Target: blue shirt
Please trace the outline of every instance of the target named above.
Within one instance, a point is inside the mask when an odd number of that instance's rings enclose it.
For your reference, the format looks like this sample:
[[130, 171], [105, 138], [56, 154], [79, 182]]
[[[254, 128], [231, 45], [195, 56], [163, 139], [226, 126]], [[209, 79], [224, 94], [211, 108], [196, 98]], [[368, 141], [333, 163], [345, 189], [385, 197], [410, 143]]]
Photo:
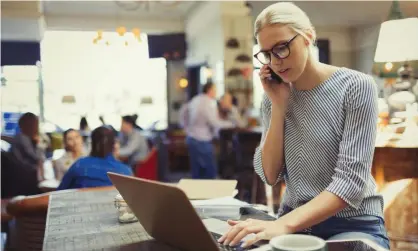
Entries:
[[92, 157], [92, 156], [81, 158], [74, 163], [69, 169], [64, 176], [57, 190], [71, 189], [80, 188], [92, 187], [111, 186], [113, 185], [107, 175], [107, 172], [112, 172], [125, 175], [132, 175], [132, 171], [130, 167], [120, 162], [113, 157], [113, 155], [109, 155], [104, 158]]

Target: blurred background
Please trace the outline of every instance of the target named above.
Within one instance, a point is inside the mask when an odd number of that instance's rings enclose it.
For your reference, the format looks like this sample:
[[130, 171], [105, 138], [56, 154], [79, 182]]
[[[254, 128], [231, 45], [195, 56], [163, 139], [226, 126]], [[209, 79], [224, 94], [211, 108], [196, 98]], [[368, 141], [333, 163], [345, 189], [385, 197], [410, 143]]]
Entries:
[[[119, 128], [121, 114], [138, 113], [140, 126], [147, 127], [158, 121], [158, 128], [165, 129], [178, 123], [178, 106], [199, 92], [199, 86], [212, 79], [220, 96], [228, 89], [238, 98], [241, 109], [253, 109], [257, 115], [262, 91], [256, 76], [259, 65], [253, 60], [252, 53], [258, 49], [253, 36], [253, 22], [258, 13], [272, 2], [262, 1], [206, 2], [164, 1], [3, 1], [2, 6], [2, 88], [2, 112], [23, 112], [30, 111], [40, 115], [47, 130], [62, 129], [77, 127], [81, 116], [86, 116], [92, 128], [101, 124], [97, 117], [102, 115], [107, 123]], [[389, 18], [391, 1], [352, 2], [348, 1], [326, 2], [297, 1], [298, 5], [307, 13], [317, 30], [318, 35], [317, 50], [318, 58], [323, 62], [355, 69], [375, 76], [383, 94], [383, 78], [379, 78], [382, 66], [374, 65], [374, 57], [381, 23]], [[398, 3], [405, 17], [417, 16], [418, 11], [417, 2], [403, 1]], [[391, 70], [395, 73], [399, 66], [394, 65]], [[393, 51], [402, 49], [393, 44]]]
[[[264, 186], [253, 171], [252, 156], [260, 140], [260, 106], [263, 92], [258, 73], [261, 66], [252, 56], [260, 49], [253, 35], [254, 20], [261, 11], [274, 2], [266, 1], [114, 1], [1, 1], [1, 118], [2, 152], [7, 152], [19, 130], [18, 121], [22, 113], [31, 112], [39, 117], [40, 133], [45, 135], [45, 159], [54, 160], [63, 155], [63, 132], [71, 127], [81, 131], [87, 148], [89, 143], [88, 131], [102, 125], [110, 126], [118, 132], [121, 127], [121, 117], [125, 115], [137, 115], [136, 123], [149, 146], [150, 152], [146, 163], [137, 163], [150, 169], [150, 179], [173, 182], [190, 175], [189, 159], [185, 140], [186, 134], [179, 124], [181, 107], [200, 92], [204, 84], [211, 82], [216, 86], [218, 100], [226, 92], [231, 94], [235, 104], [247, 126], [230, 132], [221, 132], [214, 141], [220, 178], [238, 180], [239, 198], [249, 202], [269, 205], [275, 212], [284, 188], [283, 184], [273, 189]], [[380, 191], [385, 192], [392, 204], [400, 196], [397, 206], [388, 211], [387, 225], [393, 241], [406, 244], [408, 248], [398, 250], [417, 250], [418, 236], [418, 199], [418, 104], [418, 1], [296, 1], [297, 5], [307, 13], [317, 31], [318, 39], [313, 51], [320, 62], [353, 69], [372, 75], [379, 89], [379, 107], [378, 134], [373, 170]], [[55, 180], [52, 168], [46, 165], [45, 179]], [[391, 219], [399, 219], [407, 224], [400, 230]], [[56, 184], [41, 186], [46, 192], [55, 189]], [[87, 121], [88, 127], [81, 126], [83, 118]], [[396, 210], [410, 212], [395, 215]]]

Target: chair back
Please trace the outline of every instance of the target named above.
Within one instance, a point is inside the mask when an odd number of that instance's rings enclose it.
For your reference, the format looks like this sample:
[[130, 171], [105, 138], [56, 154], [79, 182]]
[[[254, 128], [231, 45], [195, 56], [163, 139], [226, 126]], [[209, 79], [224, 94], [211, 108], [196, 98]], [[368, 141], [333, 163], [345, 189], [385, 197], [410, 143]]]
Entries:
[[14, 140], [14, 138], [9, 136], [1, 135], [1, 140], [6, 142], [10, 144], [12, 144]]
[[158, 151], [156, 147], [153, 147], [146, 158], [138, 163], [135, 168], [135, 176], [141, 178], [158, 181]]
[[411, 179], [403, 179], [386, 183], [381, 190], [381, 193], [385, 202], [384, 214], [385, 218], [385, 224], [391, 244], [391, 250], [417, 250], [418, 244], [418, 223], [417, 219], [418, 211], [418, 178], [413, 178]]
[[10, 250], [22, 250], [35, 251], [42, 250], [43, 240], [44, 236], [47, 212], [48, 208], [49, 194], [40, 194], [42, 195], [28, 196], [19, 196], [9, 201], [7, 208], [7, 213], [14, 217], [13, 221], [10, 224], [9, 234], [7, 242], [7, 245]]
[[[7, 213], [14, 218], [10, 226], [9, 234], [7, 242], [7, 250], [26, 251], [39, 251], [43, 250], [43, 244], [49, 201], [49, 197], [51, 193], [42, 194], [33, 196], [18, 196], [9, 201], [6, 208]], [[66, 192], [85, 192], [99, 190], [115, 189], [112, 185], [111, 187], [103, 187], [79, 189]]]
[[261, 139], [261, 134], [255, 132], [247, 131], [237, 131], [234, 137], [234, 147], [236, 151], [236, 160], [237, 164], [236, 167], [237, 171], [244, 169], [244, 170], [253, 168], [253, 160], [254, 154], [256, 149], [260, 143]]
[[219, 168], [221, 177], [226, 179], [230, 178], [231, 173], [233, 173], [233, 167], [235, 164], [235, 151], [233, 151], [233, 139], [236, 132], [236, 130], [234, 129], [223, 129], [219, 130]]

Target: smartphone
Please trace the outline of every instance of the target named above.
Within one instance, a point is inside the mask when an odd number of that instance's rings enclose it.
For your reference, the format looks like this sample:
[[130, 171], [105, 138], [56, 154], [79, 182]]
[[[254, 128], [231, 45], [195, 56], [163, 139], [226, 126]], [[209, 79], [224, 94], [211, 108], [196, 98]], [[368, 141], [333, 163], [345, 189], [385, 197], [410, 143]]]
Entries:
[[283, 82], [283, 79], [278, 76], [270, 67], [269, 70], [270, 68], [271, 79], [277, 81], [278, 85], [279, 84]]

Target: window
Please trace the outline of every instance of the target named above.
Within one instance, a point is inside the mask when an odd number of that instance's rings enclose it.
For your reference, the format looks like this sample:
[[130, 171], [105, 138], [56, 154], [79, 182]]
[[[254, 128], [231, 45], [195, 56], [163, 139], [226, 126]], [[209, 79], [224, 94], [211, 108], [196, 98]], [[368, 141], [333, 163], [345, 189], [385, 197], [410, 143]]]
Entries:
[[[253, 58], [253, 64], [254, 68], [253, 73], [253, 99], [254, 107], [256, 108], [255, 110], [259, 112], [263, 94], [264, 92], [259, 75], [260, 68], [263, 66], [257, 59]], [[319, 52], [318, 47], [314, 46], [312, 48], [312, 53], [316, 60], [319, 60]], [[260, 51], [260, 48], [258, 44], [253, 45], [253, 55]]]
[[91, 129], [100, 125], [99, 116], [103, 116], [106, 123], [120, 129], [121, 115], [138, 114], [137, 124], [143, 127], [148, 127], [155, 121], [160, 120], [167, 124], [167, 83], [166, 62], [164, 58], [149, 59], [147, 35], [141, 34], [141, 44], [129, 39], [127, 47], [124, 40], [114, 32], [104, 32], [103, 36], [110, 44], [102, 43], [94, 44], [93, 39], [98, 35], [95, 31], [46, 31], [41, 46], [42, 71], [45, 91], [44, 95], [45, 113], [46, 118], [64, 128], [78, 128], [81, 117], [86, 116]]
[[3, 66], [2, 69], [1, 106], [3, 112], [23, 113], [27, 112], [31, 112], [38, 115], [40, 111], [39, 100], [39, 70], [37, 66]]

